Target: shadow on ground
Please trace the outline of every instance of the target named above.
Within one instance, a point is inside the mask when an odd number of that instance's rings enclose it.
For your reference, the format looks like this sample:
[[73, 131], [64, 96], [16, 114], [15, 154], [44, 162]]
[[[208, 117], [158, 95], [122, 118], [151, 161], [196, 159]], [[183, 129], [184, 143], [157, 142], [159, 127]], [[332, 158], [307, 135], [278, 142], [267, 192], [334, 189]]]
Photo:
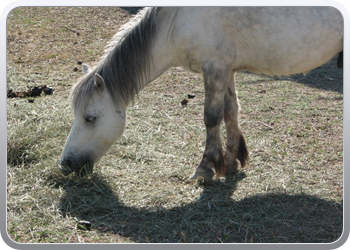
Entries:
[[133, 14], [131, 15], [137, 14], [138, 11], [144, 7], [122, 7], [120, 8], [126, 10], [129, 14]]
[[199, 184], [204, 188], [201, 196], [196, 200], [188, 204], [166, 209], [162, 207], [142, 208], [125, 206], [102, 177], [96, 174], [91, 179], [68, 179], [70, 181], [56, 180], [58, 186], [63, 186], [65, 192], [60, 201], [60, 211], [65, 215], [76, 217], [80, 220], [86, 220], [92, 222], [92, 228], [98, 231], [107, 232], [129, 238], [131, 241], [140, 242], [172, 243], [183, 242], [291, 242], [333, 242], [341, 236], [342, 230], [342, 213], [343, 205], [306, 195], [288, 195], [281, 193], [273, 193], [265, 195], [256, 195], [237, 201], [231, 198], [237, 187], [238, 182], [246, 177], [242, 171], [236, 175], [227, 177], [225, 181], [219, 180]]

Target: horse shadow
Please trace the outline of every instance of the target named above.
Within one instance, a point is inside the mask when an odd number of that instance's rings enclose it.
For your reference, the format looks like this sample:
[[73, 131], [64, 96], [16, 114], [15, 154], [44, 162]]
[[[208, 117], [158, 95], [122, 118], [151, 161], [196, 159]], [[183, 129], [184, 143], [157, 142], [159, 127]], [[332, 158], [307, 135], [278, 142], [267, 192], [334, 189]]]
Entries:
[[337, 240], [342, 234], [343, 217], [342, 212], [342, 204], [324, 200], [316, 197], [305, 195], [291, 195], [280, 193], [274, 193], [255, 195], [239, 200], [231, 198], [237, 189], [238, 183], [246, 177], [243, 171], [227, 177], [224, 181], [220, 179], [199, 183], [203, 190], [199, 198], [187, 204], [169, 208], [159, 207], [149, 208], [129, 206], [123, 204], [107, 182], [98, 173], [88, 179], [74, 179], [56, 180], [56, 186], [62, 186], [65, 191], [59, 202], [59, 209], [63, 215], [91, 222], [93, 230], [119, 236], [133, 242], [142, 243], [150, 242], [155, 243], [211, 243], [223, 242], [227, 243], [262, 242], [283, 242], [287, 243], [302, 242], [332, 242]]

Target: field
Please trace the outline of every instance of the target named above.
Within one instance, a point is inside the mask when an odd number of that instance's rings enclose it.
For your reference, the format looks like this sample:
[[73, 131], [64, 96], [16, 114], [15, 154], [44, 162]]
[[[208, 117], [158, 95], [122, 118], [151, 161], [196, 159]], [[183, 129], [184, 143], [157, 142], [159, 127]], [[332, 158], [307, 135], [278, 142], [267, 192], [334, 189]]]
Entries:
[[[128, 111], [127, 127], [123, 136], [108, 152], [94, 168], [94, 172], [90, 177], [63, 176], [58, 168], [59, 158], [73, 121], [73, 116], [69, 98], [71, 87], [82, 74], [81, 62], [94, 65], [102, 54], [105, 46], [121, 25], [128, 21], [130, 14], [127, 10], [118, 8], [76, 8], [21, 7], [9, 13], [7, 27], [7, 89], [25, 91], [36, 86], [46, 85], [54, 89], [53, 95], [30, 98], [7, 98], [7, 228], [9, 237], [17, 243], [135, 243], [251, 243], [300, 242], [315, 243], [334, 242], [342, 235], [343, 225], [343, 71], [336, 68], [336, 59], [304, 76], [272, 77], [242, 72], [237, 74], [237, 86], [241, 106], [240, 125], [247, 142], [250, 158], [248, 166], [232, 176], [216, 178], [212, 181], [188, 180], [201, 158], [205, 144], [205, 127], [203, 121], [204, 90], [201, 76], [186, 72], [175, 66], [144, 88]], [[196, 96], [185, 105], [180, 105], [189, 93]], [[226, 131], [224, 125], [221, 138], [225, 139]]]

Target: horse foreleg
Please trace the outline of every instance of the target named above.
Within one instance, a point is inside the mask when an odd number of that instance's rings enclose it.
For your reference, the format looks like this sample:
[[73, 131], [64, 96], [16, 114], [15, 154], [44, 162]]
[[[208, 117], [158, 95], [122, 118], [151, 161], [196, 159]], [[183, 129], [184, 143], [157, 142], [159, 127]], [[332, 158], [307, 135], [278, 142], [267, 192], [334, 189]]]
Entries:
[[227, 137], [227, 142], [225, 156], [226, 167], [227, 171], [235, 171], [238, 166], [237, 160], [241, 163], [241, 167], [245, 166], [248, 159], [248, 152], [245, 140], [243, 135], [240, 129], [238, 124], [239, 108], [239, 104], [235, 88], [234, 73], [232, 80], [227, 86], [225, 95], [224, 116], [224, 120], [226, 125]]
[[191, 177], [189, 179], [195, 179], [199, 177], [202, 177], [206, 179], [211, 179], [214, 175], [213, 169], [215, 169], [216, 174], [220, 176], [225, 174], [225, 162], [223, 154], [220, 136], [220, 127], [224, 114], [224, 105], [225, 87], [226, 83], [225, 78], [223, 79], [222, 72], [214, 71], [210, 74], [204, 72], [203, 74], [205, 89], [204, 119], [204, 121], [206, 128], [206, 144], [202, 160]]

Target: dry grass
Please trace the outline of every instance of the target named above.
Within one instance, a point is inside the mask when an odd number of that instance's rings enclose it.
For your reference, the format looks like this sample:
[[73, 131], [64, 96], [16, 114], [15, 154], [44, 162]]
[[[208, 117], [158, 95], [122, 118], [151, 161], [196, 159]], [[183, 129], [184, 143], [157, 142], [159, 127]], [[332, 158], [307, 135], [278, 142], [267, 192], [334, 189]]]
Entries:
[[[334, 62], [313, 71], [309, 75], [278, 78], [242, 73], [237, 74], [237, 87], [242, 108], [240, 122], [242, 130], [246, 137], [251, 157], [248, 167], [236, 175], [207, 182], [187, 180], [200, 160], [204, 148], [205, 128], [202, 121], [203, 103], [203, 86], [201, 77], [173, 68], [145, 88], [133, 106], [128, 109], [128, 121], [125, 133], [95, 168], [93, 175], [87, 178], [73, 176], [63, 177], [58, 169], [57, 164], [73, 119], [68, 97], [71, 86], [83, 72], [76, 62], [94, 63], [99, 58], [107, 41], [129, 17], [129, 13], [118, 8], [19, 8], [10, 13], [8, 20], [8, 87], [17, 90], [25, 90], [29, 87], [45, 84], [55, 89], [55, 95], [37, 98], [30, 104], [27, 99], [7, 99], [7, 125], [8, 235], [17, 242], [226, 242], [334, 242], [342, 234], [343, 208], [343, 151], [342, 136], [343, 108], [342, 70], [335, 69]], [[77, 229], [77, 220], [90, 221], [92, 230]], [[185, 107], [179, 104], [188, 94], [196, 94]], [[221, 134], [225, 138], [225, 127]]]

